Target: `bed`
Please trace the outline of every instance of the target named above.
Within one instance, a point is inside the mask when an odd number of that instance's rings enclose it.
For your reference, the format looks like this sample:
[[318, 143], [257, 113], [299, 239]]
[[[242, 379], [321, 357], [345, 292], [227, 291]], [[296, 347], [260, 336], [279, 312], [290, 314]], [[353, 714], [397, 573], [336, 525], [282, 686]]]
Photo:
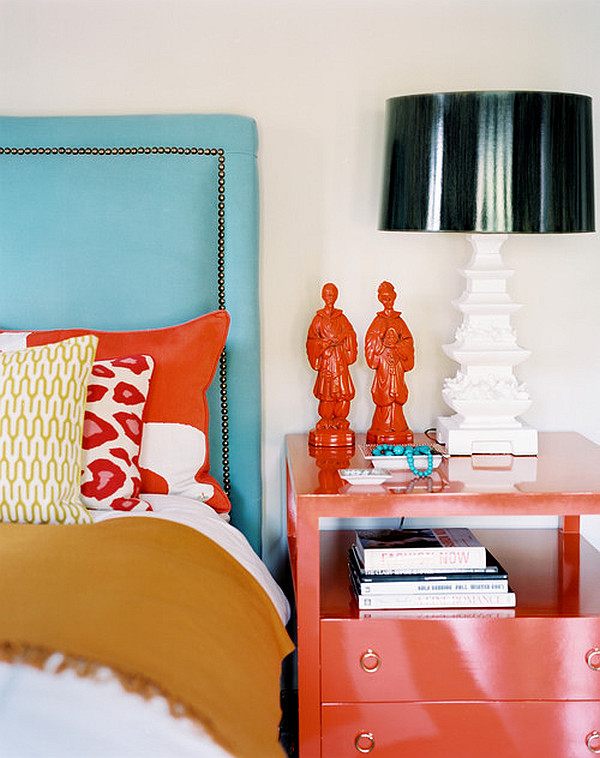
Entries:
[[261, 413], [258, 237], [257, 127], [253, 120], [242, 116], [189, 114], [110, 117], [0, 118], [0, 523], [0, 743], [3, 755], [16, 756], [282, 756], [278, 738], [281, 663], [293, 648], [284, 628], [289, 618], [288, 602], [261, 559]]

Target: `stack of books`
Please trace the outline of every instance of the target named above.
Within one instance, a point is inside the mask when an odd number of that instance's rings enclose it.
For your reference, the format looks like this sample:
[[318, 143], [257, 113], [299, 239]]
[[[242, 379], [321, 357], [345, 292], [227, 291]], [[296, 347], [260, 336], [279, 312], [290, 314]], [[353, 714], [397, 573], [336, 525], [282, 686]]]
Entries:
[[351, 583], [360, 609], [469, 608], [513, 608], [516, 604], [516, 596], [509, 586], [507, 572], [468, 528], [432, 528], [428, 529], [358, 530], [349, 553], [349, 566]]

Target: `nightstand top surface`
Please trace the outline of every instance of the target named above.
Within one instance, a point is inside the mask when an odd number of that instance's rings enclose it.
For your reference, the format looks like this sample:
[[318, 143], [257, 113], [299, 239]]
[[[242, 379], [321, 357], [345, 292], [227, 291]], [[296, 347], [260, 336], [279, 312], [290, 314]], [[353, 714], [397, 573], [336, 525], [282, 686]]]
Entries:
[[[393, 471], [390, 479], [379, 485], [350, 485], [340, 477], [339, 470], [346, 468], [370, 468], [370, 464], [361, 451], [365, 435], [357, 435], [355, 450], [325, 450], [317, 454], [309, 448], [306, 434], [289, 435], [286, 439], [288, 468], [292, 490], [306, 508], [310, 502], [323, 515], [352, 515], [356, 513], [367, 515], [371, 507], [377, 509], [385, 503], [405, 508], [407, 515], [461, 515], [465, 513], [505, 514], [528, 513], [567, 515], [571, 514], [600, 513], [600, 446], [576, 432], [541, 432], [539, 436], [539, 451], [537, 456], [490, 455], [454, 456], [445, 459], [428, 480], [416, 480], [410, 471]], [[426, 444], [430, 441], [422, 435], [416, 435], [415, 444]]]

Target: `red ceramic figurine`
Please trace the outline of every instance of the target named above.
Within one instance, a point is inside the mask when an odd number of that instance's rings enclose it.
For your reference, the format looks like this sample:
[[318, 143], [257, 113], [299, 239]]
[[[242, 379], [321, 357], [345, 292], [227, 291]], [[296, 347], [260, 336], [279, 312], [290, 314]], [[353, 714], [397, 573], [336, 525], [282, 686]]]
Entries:
[[309, 328], [306, 345], [307, 354], [311, 367], [318, 372], [313, 391], [319, 402], [318, 411], [320, 418], [315, 427], [309, 434], [309, 445], [323, 447], [335, 447], [354, 445], [354, 433], [350, 428], [347, 418], [350, 408], [350, 402], [356, 393], [348, 367], [357, 360], [357, 337], [352, 325], [340, 309], [334, 307], [338, 296], [338, 289], [333, 283], [326, 283], [322, 290], [322, 298], [325, 304], [315, 315]]
[[367, 434], [367, 444], [397, 444], [412, 443], [413, 435], [406, 422], [403, 409], [408, 397], [408, 390], [404, 376], [405, 372], [410, 371], [414, 365], [414, 347], [413, 338], [399, 311], [394, 310], [396, 295], [393, 285], [385, 281], [378, 287], [378, 298], [384, 309], [377, 313], [365, 336], [365, 355], [368, 366], [376, 371], [371, 391], [376, 406], [371, 427]]

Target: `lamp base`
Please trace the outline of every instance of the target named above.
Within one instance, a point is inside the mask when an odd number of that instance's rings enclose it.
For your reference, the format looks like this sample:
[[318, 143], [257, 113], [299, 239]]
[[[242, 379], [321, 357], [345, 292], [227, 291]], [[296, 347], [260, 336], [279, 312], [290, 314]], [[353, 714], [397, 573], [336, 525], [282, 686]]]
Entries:
[[441, 417], [437, 419], [436, 438], [439, 443], [445, 445], [448, 455], [467, 455], [491, 453], [498, 453], [511, 454], [516, 456], [537, 455], [538, 449], [537, 431], [521, 421], [521, 426], [514, 428], [461, 428], [460, 419], [452, 417]]

